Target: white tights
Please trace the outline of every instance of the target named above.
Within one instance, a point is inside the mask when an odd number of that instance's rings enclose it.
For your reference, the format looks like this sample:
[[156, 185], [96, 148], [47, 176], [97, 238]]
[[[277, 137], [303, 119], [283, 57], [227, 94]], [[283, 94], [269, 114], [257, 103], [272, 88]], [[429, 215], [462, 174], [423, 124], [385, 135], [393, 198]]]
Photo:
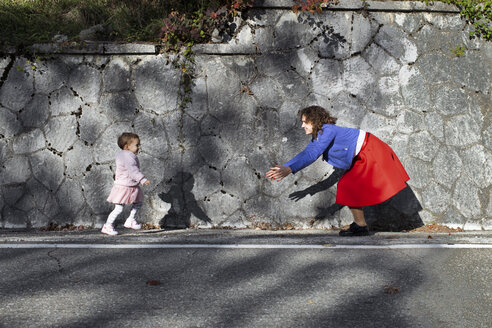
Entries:
[[[108, 225], [113, 225], [118, 216], [122, 213], [124, 206], [123, 204], [115, 204], [115, 208], [114, 209], [108, 216], [106, 223]], [[128, 217], [127, 220], [130, 220], [135, 219], [136, 214], [141, 207], [143, 203], [132, 203], [132, 208]]]

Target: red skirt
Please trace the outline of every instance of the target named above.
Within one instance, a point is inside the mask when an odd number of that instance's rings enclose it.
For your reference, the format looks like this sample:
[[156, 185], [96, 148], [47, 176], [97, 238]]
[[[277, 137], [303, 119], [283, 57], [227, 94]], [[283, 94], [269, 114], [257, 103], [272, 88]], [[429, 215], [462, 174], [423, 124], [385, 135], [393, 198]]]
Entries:
[[339, 180], [337, 188], [336, 203], [341, 205], [345, 205], [351, 207], [360, 207], [378, 204], [387, 200], [406, 187], [406, 182], [410, 179], [399, 159], [390, 146], [371, 134], [367, 133], [364, 143], [359, 153], [354, 159], [352, 166]]

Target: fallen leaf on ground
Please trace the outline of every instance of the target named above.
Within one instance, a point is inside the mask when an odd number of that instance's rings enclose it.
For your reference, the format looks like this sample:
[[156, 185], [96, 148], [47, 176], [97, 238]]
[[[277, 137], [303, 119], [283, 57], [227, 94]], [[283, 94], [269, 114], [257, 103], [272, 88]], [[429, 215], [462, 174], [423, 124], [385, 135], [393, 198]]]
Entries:
[[146, 283], [146, 285], [151, 286], [159, 285], [161, 284], [160, 281], [156, 280], [148, 280]]
[[384, 292], [388, 294], [395, 294], [400, 292], [400, 287], [395, 286], [391, 286], [387, 285], [385, 286], [384, 287]]

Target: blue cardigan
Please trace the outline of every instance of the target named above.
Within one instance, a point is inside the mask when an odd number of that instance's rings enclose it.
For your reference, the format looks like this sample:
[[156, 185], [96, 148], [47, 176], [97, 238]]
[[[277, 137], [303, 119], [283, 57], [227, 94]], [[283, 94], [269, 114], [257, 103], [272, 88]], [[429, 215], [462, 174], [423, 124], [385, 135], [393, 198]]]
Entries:
[[331, 124], [324, 124], [322, 128], [318, 133], [318, 139], [313, 138], [303, 151], [283, 165], [290, 167], [293, 174], [311, 164], [322, 154], [324, 160], [328, 162], [332, 166], [343, 169], [349, 169], [352, 163], [360, 130], [352, 128], [342, 127]]

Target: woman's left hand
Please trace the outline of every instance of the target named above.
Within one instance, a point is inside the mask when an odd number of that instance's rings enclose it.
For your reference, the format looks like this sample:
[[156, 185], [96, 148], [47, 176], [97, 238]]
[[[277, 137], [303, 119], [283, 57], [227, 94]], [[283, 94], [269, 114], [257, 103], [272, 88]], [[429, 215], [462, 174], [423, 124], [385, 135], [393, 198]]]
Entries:
[[289, 175], [292, 171], [290, 167], [281, 165], [275, 165], [274, 167], [270, 167], [270, 169], [266, 174], [267, 178], [279, 181]]

